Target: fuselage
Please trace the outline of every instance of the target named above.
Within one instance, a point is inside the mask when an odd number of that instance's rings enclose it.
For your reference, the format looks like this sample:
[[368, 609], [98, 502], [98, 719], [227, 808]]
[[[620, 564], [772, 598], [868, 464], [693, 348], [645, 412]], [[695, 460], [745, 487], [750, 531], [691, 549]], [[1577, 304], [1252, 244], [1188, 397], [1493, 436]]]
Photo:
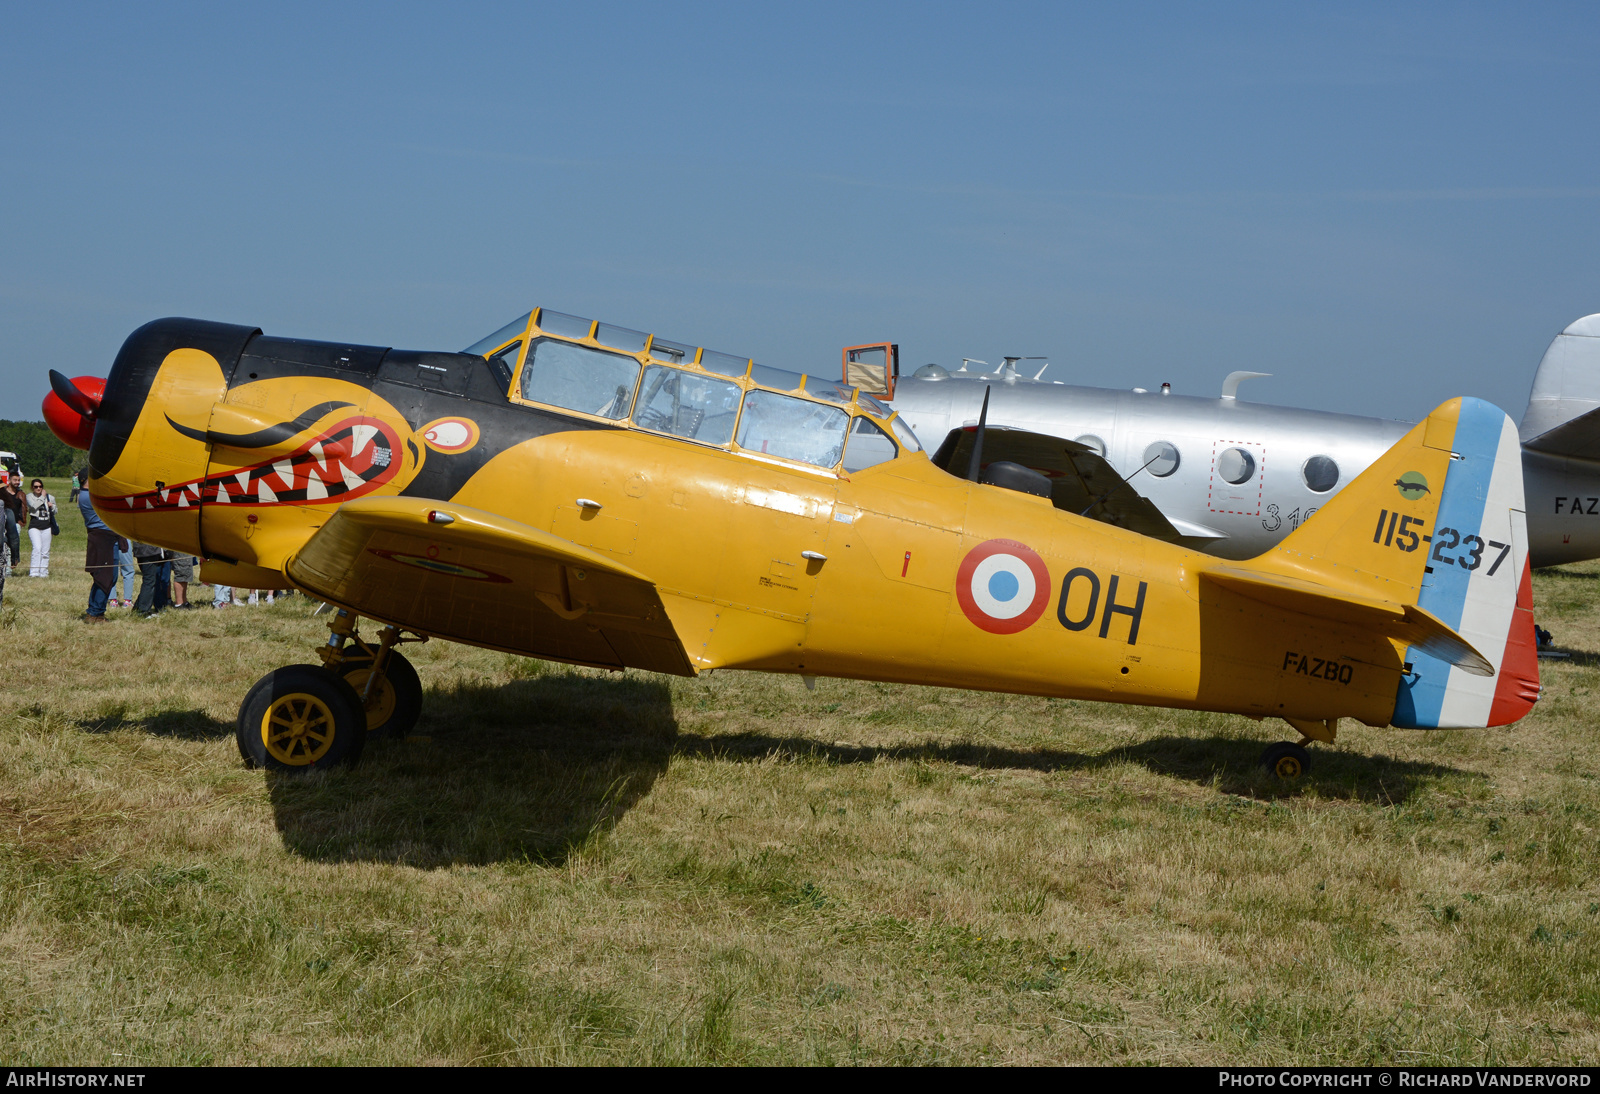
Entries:
[[[1048, 500], [956, 478], [937, 468], [872, 400], [750, 364], [713, 373], [653, 346], [622, 353], [595, 340], [543, 334], [530, 322], [531, 346], [586, 353], [615, 374], [584, 395], [573, 379], [541, 380], [528, 348], [502, 354], [429, 354], [268, 338], [248, 329], [213, 324], [140, 331], [128, 341], [109, 381], [91, 452], [91, 492], [105, 521], [126, 535], [208, 557], [218, 578], [249, 586], [284, 582], [287, 563], [343, 503], [382, 493], [447, 502], [498, 515], [608, 557], [653, 581], [693, 669], [735, 667], [1323, 720], [1351, 717], [1379, 726], [1393, 720], [1407, 644], [1350, 621], [1288, 611], [1202, 581], [1220, 560], [1054, 509]], [[487, 584], [482, 597], [386, 617], [352, 601], [351, 610], [449, 639], [606, 668], [642, 663], [596, 630], [580, 644], [552, 645], [540, 603], [498, 601]], [[1353, 548], [1415, 567], [1406, 596], [1421, 582], [1422, 554], [1370, 535], [1376, 503], [1353, 519]], [[780, 397], [806, 431], [829, 421], [839, 443], [792, 447], [772, 409]], [[479, 562], [452, 556], [442, 535], [438, 553], [416, 558], [420, 606], [430, 573], [478, 573]], [[690, 414], [661, 400], [651, 378], [670, 376], [674, 391], [724, 389]], [[1383, 511], [1430, 513], [1434, 500], [1385, 488]], [[1446, 455], [1420, 448], [1412, 463], [1442, 484]], [[1268, 509], [1223, 514], [1242, 542]], [[1246, 444], [1244, 428], [1217, 441]], [[1433, 517], [1415, 517], [1421, 535]]]
[[[948, 431], [977, 421], [985, 389], [990, 393], [988, 423], [1081, 441], [1098, 450], [1135, 489], [1154, 503], [1193, 547], [1221, 558], [1252, 558], [1278, 544], [1407, 432], [1411, 422], [1268, 405], [1241, 400], [1107, 389], [1031, 379], [1008, 370], [992, 375], [939, 371], [937, 380], [914, 375], [898, 382], [892, 404], [919, 435], [934, 446]], [[1588, 460], [1560, 458], [1524, 450], [1522, 459], [1532, 564], [1537, 567], [1600, 557], [1600, 465]], [[1152, 459], [1155, 445], [1170, 445], [1178, 460]], [[1227, 482], [1223, 472], [1244, 470], [1246, 461], [1233, 452], [1249, 456], [1249, 475]]]

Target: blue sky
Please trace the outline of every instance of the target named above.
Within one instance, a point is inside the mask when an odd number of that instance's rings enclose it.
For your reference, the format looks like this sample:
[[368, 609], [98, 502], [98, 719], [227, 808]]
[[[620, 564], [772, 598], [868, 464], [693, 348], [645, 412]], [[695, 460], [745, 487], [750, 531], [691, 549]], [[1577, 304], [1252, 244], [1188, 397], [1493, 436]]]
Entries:
[[1537, 360], [1558, 329], [1600, 307], [1600, 17], [1592, 5], [891, 5], [7, 5], [0, 42], [0, 418], [38, 418], [47, 368], [103, 375], [125, 335], [152, 317], [186, 315], [256, 325], [274, 334], [420, 348], [461, 348], [536, 303], [803, 370], [834, 370], [841, 344], [897, 339], [904, 365], [1045, 353], [1056, 380], [1212, 394], [1236, 367], [1276, 373], [1244, 390], [1261, 401], [1412, 418], [1453, 394], [1478, 394], [1520, 417]]

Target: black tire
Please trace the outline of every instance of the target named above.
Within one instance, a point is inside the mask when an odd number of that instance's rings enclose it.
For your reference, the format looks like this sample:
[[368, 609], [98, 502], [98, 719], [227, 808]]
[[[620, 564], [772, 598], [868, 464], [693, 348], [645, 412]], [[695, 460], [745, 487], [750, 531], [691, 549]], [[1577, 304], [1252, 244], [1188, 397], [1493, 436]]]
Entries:
[[1298, 779], [1310, 770], [1310, 756], [1307, 750], [1300, 745], [1288, 742], [1277, 742], [1266, 747], [1261, 755], [1261, 764], [1271, 774], [1286, 781]]
[[240, 707], [236, 729], [239, 751], [249, 766], [296, 774], [329, 769], [339, 765], [355, 765], [366, 741], [365, 714], [359, 697], [343, 679], [321, 666], [295, 665], [281, 668], [266, 675], [251, 688]]
[[[387, 658], [383, 678], [376, 687], [364, 713], [369, 738], [402, 738], [413, 729], [420, 715], [423, 698], [423, 689], [418, 675], [408, 659], [392, 649]], [[373, 658], [358, 648], [347, 651], [339, 671], [345, 682], [351, 686], [359, 700], [364, 693]]]

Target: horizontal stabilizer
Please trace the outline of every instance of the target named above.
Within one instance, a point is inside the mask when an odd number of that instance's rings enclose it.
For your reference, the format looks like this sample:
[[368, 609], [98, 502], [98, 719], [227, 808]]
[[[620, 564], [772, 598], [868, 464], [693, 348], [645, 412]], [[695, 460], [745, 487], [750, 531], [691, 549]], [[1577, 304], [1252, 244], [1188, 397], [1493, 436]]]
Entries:
[[1557, 335], [1544, 354], [1534, 378], [1528, 406], [1520, 423], [1519, 438], [1526, 448], [1556, 456], [1593, 459], [1600, 458], [1600, 419], [1594, 416], [1600, 405], [1600, 313], [1578, 319]]
[[528, 656], [620, 668], [630, 667], [683, 675], [695, 673], [652, 581], [612, 558], [540, 529], [478, 509], [421, 499], [387, 496], [354, 500], [343, 505], [286, 564], [285, 573], [300, 589], [380, 621], [399, 621], [423, 633]]
[[1341, 623], [1371, 628], [1387, 636], [1407, 642], [1411, 646], [1475, 676], [1494, 676], [1494, 665], [1461, 636], [1429, 612], [1414, 605], [1383, 600], [1325, 586], [1312, 581], [1287, 575], [1228, 567], [1203, 570], [1201, 576], [1240, 595], [1298, 613]]
[[1523, 444], [1525, 449], [1559, 457], [1600, 460], [1600, 408], [1595, 408], [1562, 423]]

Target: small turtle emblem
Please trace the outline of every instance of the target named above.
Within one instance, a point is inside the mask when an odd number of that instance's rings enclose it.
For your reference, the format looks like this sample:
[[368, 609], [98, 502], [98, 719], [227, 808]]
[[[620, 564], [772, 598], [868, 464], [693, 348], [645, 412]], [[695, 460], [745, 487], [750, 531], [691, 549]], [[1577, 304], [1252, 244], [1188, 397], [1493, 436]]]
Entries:
[[1414, 471], [1408, 471], [1399, 477], [1394, 484], [1403, 498], [1409, 501], [1417, 500], [1426, 494], [1431, 493], [1427, 480], [1421, 473]]

